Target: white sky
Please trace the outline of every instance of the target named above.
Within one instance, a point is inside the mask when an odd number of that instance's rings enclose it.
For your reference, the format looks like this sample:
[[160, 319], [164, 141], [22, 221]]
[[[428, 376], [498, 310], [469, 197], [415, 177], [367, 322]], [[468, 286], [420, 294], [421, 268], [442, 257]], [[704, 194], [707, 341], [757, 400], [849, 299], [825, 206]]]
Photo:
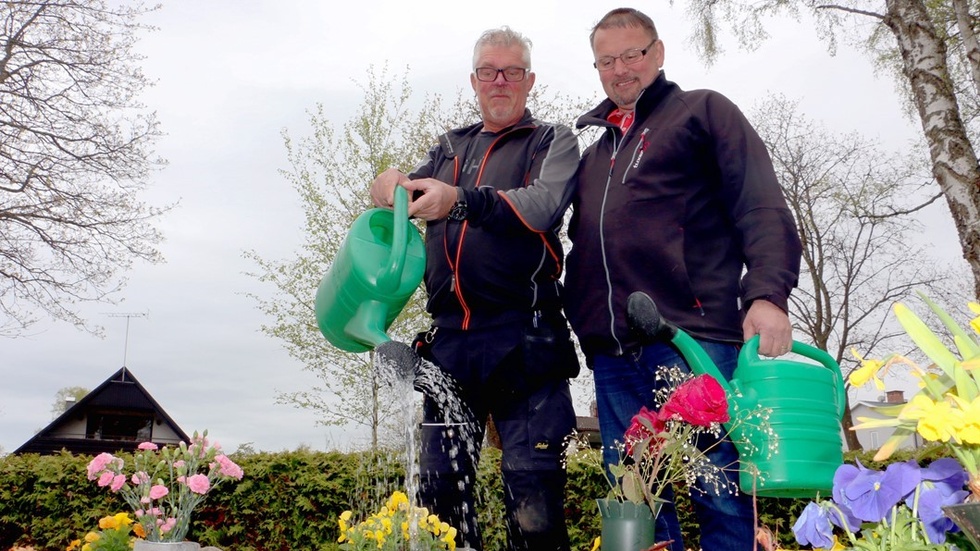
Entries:
[[[453, 95], [458, 87], [467, 89], [473, 42], [484, 29], [507, 24], [533, 40], [532, 60], [538, 84], [579, 97], [602, 97], [586, 36], [596, 19], [622, 2], [573, 0], [484, 2], [363, 0], [343, 7], [317, 0], [171, 0], [149, 22], [161, 28], [141, 41], [145, 72], [159, 83], [144, 96], [145, 103], [157, 110], [166, 136], [157, 146], [170, 165], [155, 176], [147, 201], [160, 205], [179, 200], [182, 205], [159, 223], [167, 238], [162, 248], [167, 264], [134, 267], [120, 306], [92, 305], [82, 311], [107, 329], [104, 341], [65, 324], [43, 321], [24, 337], [0, 341], [0, 449], [10, 453], [51, 421], [50, 409], [58, 389], [68, 386], [96, 387], [122, 366], [127, 313], [150, 313], [131, 320], [126, 365], [185, 432], [205, 429], [229, 451], [246, 442], [261, 450], [350, 448], [364, 442], [366, 435], [315, 426], [312, 413], [275, 403], [276, 392], [300, 390], [314, 381], [278, 344], [258, 330], [265, 319], [245, 293], [272, 293], [243, 274], [254, 267], [242, 258], [243, 250], [255, 250], [265, 258], [287, 258], [300, 247], [302, 218], [298, 198], [278, 171], [287, 167], [280, 131], [287, 128], [294, 138], [308, 133], [306, 111], [320, 101], [337, 129], [350, 117], [360, 100], [355, 80], [363, 83], [369, 66], [389, 64], [394, 76], [407, 66], [419, 101], [427, 91]], [[845, 48], [832, 58], [808, 24], [782, 19], [771, 40], [755, 53], [740, 52], [730, 39], [728, 50], [712, 68], [703, 66], [686, 42], [691, 30], [682, 7], [662, 0], [635, 5], [652, 16], [667, 47], [666, 75], [686, 89], [711, 88], [724, 92], [747, 112], [770, 91], [800, 100], [800, 111], [837, 132], [859, 131], [895, 150], [906, 148], [919, 129], [904, 117], [890, 81], [874, 76], [864, 56]], [[948, 262], [960, 256], [945, 208], [933, 210], [925, 224], [936, 234], [935, 255]]]

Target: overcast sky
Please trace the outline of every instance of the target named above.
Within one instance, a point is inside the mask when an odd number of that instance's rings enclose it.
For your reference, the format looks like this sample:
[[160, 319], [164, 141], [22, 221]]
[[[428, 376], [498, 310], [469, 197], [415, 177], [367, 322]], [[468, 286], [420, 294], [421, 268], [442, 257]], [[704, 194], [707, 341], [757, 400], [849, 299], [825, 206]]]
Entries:
[[[343, 7], [319, 0], [171, 0], [148, 21], [160, 28], [140, 42], [144, 71], [158, 84], [144, 95], [144, 102], [157, 111], [166, 135], [157, 148], [170, 164], [155, 176], [146, 201], [158, 205], [180, 202], [159, 224], [166, 236], [164, 265], [134, 267], [121, 304], [87, 306], [82, 312], [107, 329], [103, 340], [63, 323], [41, 322], [20, 338], [0, 340], [0, 449], [10, 453], [51, 421], [51, 407], [57, 390], [69, 386], [97, 387], [124, 364], [186, 432], [205, 429], [229, 451], [246, 442], [261, 450], [275, 451], [307, 445], [315, 449], [347, 449], [364, 443], [367, 435], [318, 427], [311, 413], [275, 403], [276, 393], [300, 390], [314, 381], [275, 341], [258, 330], [264, 318], [245, 293], [272, 293], [243, 274], [252, 268], [241, 253], [253, 249], [266, 258], [289, 258], [302, 243], [302, 215], [297, 196], [277, 171], [287, 168], [281, 130], [296, 137], [308, 134], [307, 111], [320, 101], [337, 129], [351, 116], [360, 99], [356, 81], [364, 82], [369, 67], [389, 64], [396, 74], [406, 67], [419, 102], [427, 91], [453, 95], [459, 87], [467, 91], [473, 42], [484, 29], [506, 24], [532, 38], [532, 64], [538, 83], [576, 97], [602, 96], [587, 39], [592, 24], [620, 1], [577, 0], [481, 2], [361, 0]], [[703, 65], [686, 42], [692, 31], [681, 2], [655, 1], [636, 5], [653, 17], [666, 47], [666, 75], [686, 89], [713, 88], [729, 96], [747, 112], [770, 92], [800, 100], [799, 110], [837, 132], [859, 131], [893, 149], [905, 149], [919, 128], [904, 117], [890, 80], [872, 75], [871, 65], [860, 54], [844, 48], [833, 58], [806, 22], [781, 21], [771, 40], [755, 53], [740, 52], [733, 43], [713, 67]], [[955, 260], [959, 254], [947, 213], [934, 208], [925, 223], [938, 237], [933, 250], [943, 260]], [[125, 314], [145, 314], [131, 319], [127, 346]]]

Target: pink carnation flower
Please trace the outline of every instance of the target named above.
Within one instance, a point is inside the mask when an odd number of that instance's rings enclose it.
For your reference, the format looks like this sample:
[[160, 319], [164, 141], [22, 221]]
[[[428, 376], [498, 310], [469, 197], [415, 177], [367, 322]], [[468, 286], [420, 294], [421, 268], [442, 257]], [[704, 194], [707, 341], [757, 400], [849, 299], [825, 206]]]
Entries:
[[147, 450], [151, 451], [159, 449], [158, 448], [158, 446], [152, 442], [143, 442], [138, 445], [138, 449], [146, 451]]
[[215, 460], [220, 467], [219, 472], [223, 475], [237, 480], [241, 480], [243, 476], [243, 471], [240, 466], [233, 462], [231, 459], [224, 455], [216, 455]]
[[207, 476], [200, 474], [196, 474], [187, 478], [186, 483], [188, 487], [192, 492], [203, 495], [207, 493], [210, 487], [210, 482]]
[[114, 458], [110, 453], [102, 453], [93, 458], [87, 467], [88, 480], [94, 480], [100, 476], [100, 475], [112, 461]]
[[114, 473], [110, 471], [103, 471], [99, 477], [97, 483], [99, 487], [103, 487], [108, 486], [112, 483], [115, 477]]
[[126, 480], [126, 476], [122, 474], [118, 474], [113, 477], [110, 487], [111, 492], [118, 492], [125, 484]]
[[165, 496], [169, 494], [169, 490], [166, 486], [160, 485], [155, 485], [150, 488], [149, 495], [150, 499], [155, 500], [160, 499]]
[[160, 528], [161, 534], [164, 534], [172, 530], [176, 524], [176, 518], [171, 517], [164, 521], [158, 519], [157, 522]]

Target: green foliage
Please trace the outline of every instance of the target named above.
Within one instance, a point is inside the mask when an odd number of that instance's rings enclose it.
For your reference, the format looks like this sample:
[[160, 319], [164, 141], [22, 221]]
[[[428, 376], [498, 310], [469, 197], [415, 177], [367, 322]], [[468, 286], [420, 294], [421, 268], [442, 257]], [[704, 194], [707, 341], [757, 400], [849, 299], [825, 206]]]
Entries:
[[[188, 539], [223, 549], [236, 551], [339, 550], [339, 514], [350, 509], [358, 519], [378, 510], [394, 489], [404, 490], [404, 472], [400, 455], [389, 451], [346, 453], [303, 450], [273, 453], [234, 454], [232, 458], [245, 470], [243, 481], [217, 487], [194, 513]], [[64, 550], [71, 541], [94, 529], [101, 517], [129, 510], [123, 500], [86, 479], [86, 466], [91, 458], [64, 453], [56, 456], [12, 455], [0, 458], [0, 549], [32, 545], [38, 550]], [[588, 549], [602, 530], [595, 499], [606, 495], [608, 487], [598, 461], [583, 459], [577, 454], [569, 458], [567, 469], [566, 516], [573, 551]], [[477, 482], [479, 518], [487, 550], [505, 548], [504, 506], [500, 470], [500, 451], [490, 447], [483, 451]], [[790, 527], [809, 499], [759, 499], [757, 503], [760, 522], [774, 531], [785, 549], [797, 548]], [[689, 501], [683, 491], [678, 494], [677, 505], [688, 548], [696, 548], [699, 530]], [[927, 448], [914, 455], [923, 462], [942, 455], [942, 449]], [[875, 464], [863, 455], [859, 459], [868, 466]], [[592, 449], [581, 453], [598, 454]], [[892, 459], [905, 460], [911, 455]]]

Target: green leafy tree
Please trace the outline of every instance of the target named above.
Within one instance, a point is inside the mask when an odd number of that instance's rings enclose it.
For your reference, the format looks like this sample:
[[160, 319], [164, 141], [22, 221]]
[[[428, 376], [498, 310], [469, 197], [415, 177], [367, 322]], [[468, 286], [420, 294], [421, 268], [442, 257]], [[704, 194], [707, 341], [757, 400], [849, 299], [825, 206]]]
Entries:
[[980, 5], [971, 0], [687, 0], [688, 11], [696, 23], [693, 41], [700, 54], [710, 62], [722, 51], [719, 37], [722, 23], [730, 25], [743, 47], [753, 48], [767, 37], [765, 20], [770, 17], [783, 14], [798, 18], [804, 12], [815, 18], [832, 52], [840, 39], [864, 47], [877, 65], [895, 74], [913, 112], [917, 114], [929, 153], [932, 173], [949, 208], [957, 230], [963, 256], [971, 267], [974, 283], [974, 296], [980, 297], [980, 168], [975, 147], [980, 79], [980, 41], [976, 38]]
[[98, 332], [77, 314], [74, 306], [81, 301], [110, 301], [123, 282], [119, 274], [137, 260], [157, 262], [163, 259], [155, 246], [162, 237], [151, 224], [162, 211], [138, 200], [152, 170], [163, 164], [150, 149], [160, 134], [154, 114], [146, 111], [137, 98], [149, 82], [139, 69], [140, 56], [133, 50], [139, 33], [150, 29], [138, 22], [149, 10], [138, 2], [108, 3], [101, 0], [40, 0], [3, 3], [0, 9], [0, 217], [0, 332], [15, 336], [37, 320], [40, 313]]
[[[895, 349], [905, 336], [901, 329], [886, 323], [892, 302], [905, 300], [917, 290], [940, 298], [954, 271], [933, 261], [922, 246], [914, 245], [913, 235], [923, 230], [915, 215], [920, 206], [915, 199], [923, 196], [922, 169], [902, 154], [882, 152], [878, 144], [856, 133], [834, 134], [797, 111], [797, 103], [780, 96], [769, 96], [750, 115], [771, 156], [789, 206], [794, 215], [803, 246], [800, 287], [790, 296], [790, 311], [796, 333], [833, 356], [847, 374], [858, 365], [850, 350], [857, 349], [864, 356]], [[849, 449], [861, 449], [855, 432], [845, 430]], [[852, 425], [848, 406], [844, 418], [845, 429]]]
[[[371, 447], [378, 447], [384, 420], [390, 418], [396, 401], [373, 368], [373, 353], [359, 354], [344, 352], [329, 344], [319, 331], [314, 311], [314, 298], [319, 284], [339, 250], [353, 221], [372, 206], [366, 189], [377, 174], [392, 165], [408, 171], [408, 162], [419, 157], [423, 145], [405, 136], [417, 136], [419, 125], [432, 124], [430, 112], [412, 116], [409, 110], [411, 91], [406, 80], [392, 80], [386, 67], [381, 70], [370, 69], [366, 83], [358, 85], [364, 97], [355, 115], [343, 125], [338, 135], [320, 103], [310, 115], [309, 122], [313, 134], [295, 141], [286, 130], [283, 134], [290, 168], [281, 172], [299, 195], [304, 209], [304, 243], [300, 252], [288, 260], [264, 259], [255, 250], [245, 253], [260, 269], [252, 275], [277, 288], [272, 299], [253, 295], [259, 307], [272, 321], [261, 328], [265, 333], [282, 341], [288, 353], [317, 376], [319, 384], [312, 388], [279, 394], [279, 402], [317, 411], [319, 423], [330, 426], [352, 425], [369, 427], [371, 434]], [[393, 339], [405, 342], [427, 325], [420, 289], [388, 332]]]
[[51, 410], [53, 420], [59, 416], [89, 393], [91, 390], [80, 386], [62, 387], [57, 392]]

